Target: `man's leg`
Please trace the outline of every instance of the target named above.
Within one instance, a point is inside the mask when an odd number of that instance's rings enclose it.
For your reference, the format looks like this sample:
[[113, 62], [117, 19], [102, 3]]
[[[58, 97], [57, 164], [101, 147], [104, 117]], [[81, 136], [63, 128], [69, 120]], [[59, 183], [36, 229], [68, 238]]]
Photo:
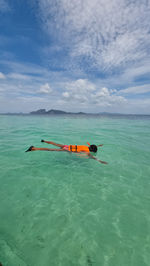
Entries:
[[62, 148], [64, 147], [64, 145], [55, 143], [56, 142], [42, 140], [40, 141], [43, 142], [54, 145], [55, 146]]
[[33, 146], [31, 146], [31, 148], [30, 146], [28, 150], [26, 150], [26, 152], [33, 151], [41, 150], [44, 151], [65, 151], [62, 149], [55, 149], [41, 148], [37, 148]]

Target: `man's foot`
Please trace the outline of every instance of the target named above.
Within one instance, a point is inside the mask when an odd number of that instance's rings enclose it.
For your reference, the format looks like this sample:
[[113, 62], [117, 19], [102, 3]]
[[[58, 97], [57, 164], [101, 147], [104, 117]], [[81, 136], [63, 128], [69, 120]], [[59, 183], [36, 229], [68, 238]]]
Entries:
[[41, 142], [44, 142], [44, 140], [41, 140]]
[[30, 146], [28, 150], [24, 151], [26, 152], [33, 151], [31, 150], [35, 147], [34, 146]]

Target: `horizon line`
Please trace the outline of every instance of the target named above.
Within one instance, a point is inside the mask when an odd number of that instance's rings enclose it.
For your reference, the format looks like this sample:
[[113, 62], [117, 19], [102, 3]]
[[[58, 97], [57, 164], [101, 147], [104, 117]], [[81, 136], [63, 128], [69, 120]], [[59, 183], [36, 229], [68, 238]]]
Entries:
[[[137, 113], [128, 113], [112, 112], [101, 112], [89, 113], [81, 111], [76, 112], [60, 110], [56, 109], [51, 109], [47, 111], [45, 110], [47, 109], [37, 109], [39, 110], [28, 112], [29, 113], [23, 112], [3, 112], [5, 113], [1, 112], [0, 111], [0, 115], [10, 115], [8, 114], [13, 115], [56, 115], [56, 113], [52, 114], [48, 113], [51, 111], [58, 112], [65, 112], [62, 114], [61, 115], [66, 114], [67, 116], [67, 114], [80, 115], [78, 114], [83, 115], [81, 114], [86, 115], [104, 115], [102, 114], [111, 115], [123, 115], [128, 116], [126, 115], [145, 116], [150, 116], [150, 114], [146, 113], [147, 114]], [[41, 110], [43, 110], [46, 112], [42, 113], [37, 113]], [[61, 114], [57, 113], [57, 115], [59, 115]]]

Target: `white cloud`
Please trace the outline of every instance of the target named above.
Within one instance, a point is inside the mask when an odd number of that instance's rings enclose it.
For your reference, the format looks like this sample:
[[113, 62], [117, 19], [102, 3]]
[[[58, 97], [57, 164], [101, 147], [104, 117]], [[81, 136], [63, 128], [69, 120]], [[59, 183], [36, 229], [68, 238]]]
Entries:
[[[27, 112], [41, 108], [50, 109], [50, 108], [66, 110], [70, 111], [101, 112], [105, 111], [109, 112], [132, 113], [150, 113], [150, 98], [144, 99], [126, 99], [126, 94], [120, 94], [114, 89], [109, 89], [106, 87], [99, 86], [87, 80], [82, 80], [82, 79], [65, 83], [63, 82], [58, 86], [64, 88], [64, 92], [57, 90], [57, 87], [53, 86], [55, 89], [52, 94], [48, 94], [50, 83], [44, 83], [41, 89], [45, 89], [45, 93], [39, 95], [39, 91], [36, 89], [42, 85], [41, 81], [38, 82], [33, 80], [28, 84], [26, 80], [22, 80], [21, 84], [18, 80], [5, 79], [1, 81], [0, 92], [0, 112], [9, 112], [7, 111], [16, 112], [14, 111], [21, 112], [19, 111]], [[79, 87], [79, 83], [81, 86], [81, 91]]]
[[124, 66], [129, 63], [137, 62], [143, 60], [147, 57], [149, 57], [150, 33], [149, 19], [150, 15], [150, 1], [145, 1], [111, 0], [63, 0], [58, 1], [52, 0], [39, 0], [40, 14], [43, 20], [43, 24], [46, 30], [51, 36], [55, 34], [55, 38], [61, 42], [64, 47], [67, 47], [72, 57], [78, 57], [79, 59], [83, 56], [89, 59], [91, 63], [101, 70], [110, 70], [116, 67]]
[[127, 104], [122, 105], [122, 107], [121, 112], [124, 113], [130, 113], [135, 114], [133, 113], [140, 114], [150, 114], [150, 98], [146, 98], [148, 99], [131, 99], [133, 100], [129, 99], [127, 102]]
[[26, 75], [18, 73], [12, 73], [8, 74], [8, 76], [10, 79], [19, 80], [30, 80], [32, 77], [30, 75]]
[[7, 60], [0, 60], [0, 63], [6, 67], [7, 67], [7, 68], [10, 72], [10, 74], [21, 74], [26, 75], [30, 74], [35, 75], [40, 75], [44, 76], [49, 74], [48, 70], [47, 69], [35, 64], [29, 63], [23, 63], [15, 61]]
[[62, 97], [63, 95], [64, 99], [69, 99], [72, 103], [72, 101], [79, 102], [83, 104], [88, 101], [88, 97], [90, 97], [91, 93], [93, 93], [96, 89], [95, 85], [86, 79], [79, 79], [77, 80], [72, 82], [68, 82], [65, 86], [66, 91], [64, 93], [63, 91]]
[[95, 89], [95, 85], [86, 79], [78, 79], [78, 80], [71, 82], [67, 84], [67, 89], [73, 92], [75, 92], [79, 90], [80, 90], [80, 93], [85, 93], [93, 91], [95, 91], [96, 87]]
[[0, 73], [0, 79], [5, 79], [5, 75], [1, 72]]
[[117, 91], [115, 89], [113, 90], [109, 90], [108, 88], [104, 87], [100, 89], [97, 88], [95, 84], [92, 83], [87, 80], [81, 79], [80, 79], [73, 82], [68, 83], [66, 87], [66, 91], [62, 93], [63, 99], [64, 101], [68, 102], [68, 101], [72, 103], [73, 104], [92, 106], [92, 105], [103, 106], [119, 105], [127, 100], [122, 96], [117, 95]]
[[104, 87], [105, 88], [100, 89], [96, 94], [96, 97], [100, 97], [101, 98], [102, 97], [106, 97], [110, 95], [110, 94], [108, 89]]
[[150, 84], [145, 84], [145, 85], [130, 87], [122, 90], [117, 93], [132, 95], [130, 94], [142, 94], [150, 92]]
[[49, 79], [49, 73], [47, 69], [37, 66], [39, 65], [29, 64], [25, 64], [12, 61], [1, 60], [0, 63], [6, 67], [10, 71], [5, 77], [4, 74], [0, 72], [0, 88], [1, 96], [14, 99], [14, 100], [19, 97], [30, 97], [28, 98], [34, 97], [36, 102], [37, 101], [37, 97], [41, 97], [40, 98], [44, 97], [52, 92], [52, 89], [49, 84], [56, 74], [55, 72], [53, 78]]
[[[141, 31], [132, 33], [134, 32], [128, 33], [130, 32], [125, 33], [122, 35], [118, 35], [115, 40], [111, 41], [106, 47], [105, 46], [101, 54], [104, 65], [108, 68], [113, 67], [117, 67], [124, 64], [132, 61], [133, 62], [138, 61], [146, 57], [147, 52], [146, 49], [140, 49], [141, 47], [140, 48]], [[147, 35], [145, 36], [143, 38], [145, 37], [146, 40]]]
[[[118, 81], [123, 84], [130, 83], [134, 83], [135, 85], [135, 80], [139, 79], [144, 77], [150, 77], [150, 60], [144, 60], [141, 64], [137, 64], [132, 66], [127, 69], [120, 75], [119, 76]], [[115, 78], [117, 82], [117, 78], [115, 76]]]
[[104, 87], [104, 88], [99, 89], [95, 94], [93, 94], [91, 98], [92, 98], [93, 102], [99, 106], [111, 106], [116, 105], [116, 106], [121, 104], [127, 101], [126, 100], [124, 97], [116, 95], [116, 91], [114, 90], [109, 90], [109, 89]]
[[44, 94], [48, 94], [52, 92], [52, 89], [48, 83], [46, 83], [40, 87], [39, 93]]
[[69, 98], [70, 94], [68, 92], [64, 92], [63, 94], [62, 92], [62, 96], [66, 98]]
[[[132, 68], [131, 71], [125, 71], [124, 75], [120, 76], [92, 81], [89, 79], [78, 79], [73, 81], [61, 73], [53, 72], [48, 72], [45, 68], [41, 68], [35, 65], [27, 64], [19, 64], [11, 61], [9, 66], [11, 71], [2, 79], [0, 79], [0, 111], [30, 111], [42, 108], [51, 109], [49, 108], [60, 109], [70, 111], [101, 112], [106, 111], [110, 112], [131, 113], [150, 113], [150, 99], [144, 99], [144, 95], [142, 100], [126, 99], [126, 98], [133, 94], [145, 93], [149, 91], [149, 86], [145, 84], [140, 86], [131, 86], [126, 89], [118, 91], [118, 87], [120, 90], [119, 82], [124, 83], [128, 77], [131, 82], [141, 73], [144, 75], [148, 73], [148, 64], [142, 67]], [[132, 73], [130, 77], [130, 72]]]

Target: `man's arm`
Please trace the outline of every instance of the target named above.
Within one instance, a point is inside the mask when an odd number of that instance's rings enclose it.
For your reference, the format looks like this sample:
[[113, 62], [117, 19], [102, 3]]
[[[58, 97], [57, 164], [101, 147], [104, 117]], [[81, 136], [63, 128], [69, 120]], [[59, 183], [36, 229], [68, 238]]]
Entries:
[[88, 156], [93, 159], [99, 162], [105, 164], [109, 164], [107, 162], [103, 161], [102, 161], [98, 159], [94, 156], [90, 154]]

